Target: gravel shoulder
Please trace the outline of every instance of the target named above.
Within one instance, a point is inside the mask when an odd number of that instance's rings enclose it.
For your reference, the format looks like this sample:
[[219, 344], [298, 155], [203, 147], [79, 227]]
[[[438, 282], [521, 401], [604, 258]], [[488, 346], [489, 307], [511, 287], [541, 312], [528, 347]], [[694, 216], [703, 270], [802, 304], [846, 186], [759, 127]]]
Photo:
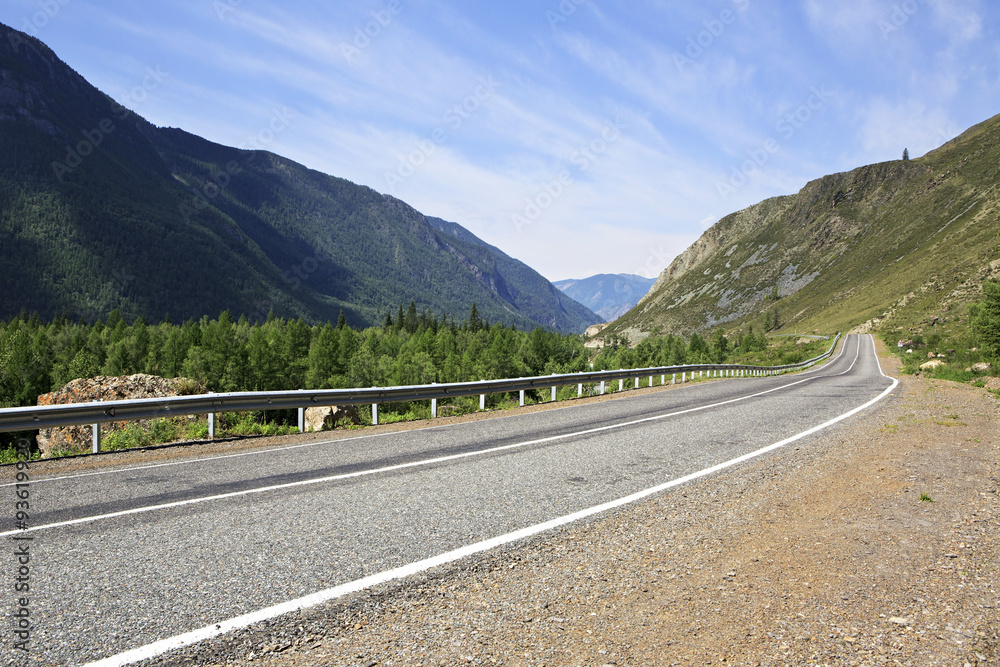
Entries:
[[[658, 497], [537, 538], [242, 631], [143, 663], [148, 665], [197, 664], [266, 666], [503, 664], [508, 665], [1000, 665], [1000, 597], [998, 537], [1000, 522], [1000, 412], [996, 398], [982, 390], [947, 382], [899, 375], [902, 387], [877, 406], [816, 437]], [[884, 371], [896, 375], [896, 361], [882, 353]]]

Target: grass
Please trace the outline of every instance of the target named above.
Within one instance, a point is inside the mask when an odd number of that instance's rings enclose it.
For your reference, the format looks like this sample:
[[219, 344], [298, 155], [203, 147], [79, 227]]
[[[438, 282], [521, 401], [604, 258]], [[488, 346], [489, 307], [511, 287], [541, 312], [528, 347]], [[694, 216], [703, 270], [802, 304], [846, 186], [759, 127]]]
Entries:
[[833, 342], [833, 336], [828, 340], [802, 339], [809, 341], [801, 343], [794, 337], [778, 337], [769, 339], [767, 349], [760, 351], [755, 351], [733, 354], [725, 363], [730, 364], [737, 364], [771, 366], [789, 365], [803, 362], [825, 353]]
[[[208, 439], [207, 419], [167, 418], [152, 420], [144, 424], [131, 423], [124, 427], [107, 430], [102, 436], [102, 451], [117, 451], [154, 446], [168, 443]], [[831, 345], [832, 340], [815, 340], [800, 344], [796, 338], [772, 338], [766, 350], [734, 356], [726, 363], [768, 366], [794, 363], [823, 354]], [[218, 415], [215, 437], [266, 436], [288, 435], [298, 432], [297, 424], [289, 423], [290, 417], [268, 419], [265, 412], [225, 412]], [[429, 401], [406, 403], [386, 403], [379, 407], [379, 423], [386, 424], [432, 419]], [[465, 396], [438, 401], [438, 416], [455, 416], [479, 412], [479, 396]], [[519, 407], [518, 391], [487, 395], [486, 408], [492, 410], [505, 410]], [[551, 402], [551, 388], [525, 391], [525, 406]], [[372, 425], [371, 405], [357, 405], [360, 424], [345, 424], [337, 428], [358, 429]], [[578, 384], [557, 387], [557, 402], [578, 398]], [[639, 377], [639, 388], [660, 387], [660, 374], [654, 374], [651, 384], [648, 373]], [[0, 451], [0, 465], [17, 462], [16, 451], [12, 448]], [[599, 383], [584, 383], [583, 396], [600, 395]], [[607, 394], [619, 393], [619, 381], [610, 381], [604, 389]], [[81, 453], [70, 451], [52, 451], [52, 457], [71, 456]], [[624, 380], [623, 391], [635, 389], [634, 377]], [[707, 372], [703, 378], [689, 374], [687, 384], [708, 379]], [[671, 375], [667, 374], [664, 384], [671, 385]], [[32, 453], [32, 460], [39, 460], [39, 452]], [[678, 373], [677, 384], [682, 381]]]
[[[1000, 189], [996, 188], [1000, 145], [1000, 118], [993, 118], [922, 158], [866, 166], [808, 183], [799, 194], [774, 198], [723, 218], [705, 236], [712, 251], [685, 255], [690, 264], [604, 332], [606, 336], [626, 330], [688, 335], [693, 331], [707, 332], [720, 325], [732, 331], [751, 322], [759, 329], [766, 312], [776, 306], [781, 316], [781, 332], [847, 330], [878, 317], [880, 329], [905, 325], [934, 316], [950, 318], [969, 301], [977, 298], [982, 269], [1000, 256], [1000, 235], [993, 221], [1000, 207]], [[772, 300], [777, 285], [780, 299]]]
[[[13, 464], [20, 460], [24, 460], [23, 457], [19, 457], [17, 449], [12, 447], [6, 449], [0, 450], [0, 465]], [[37, 451], [32, 453], [28, 459], [30, 461], [39, 460], [40, 455]]]
[[926, 493], [921, 493], [919, 499], [922, 502], [931, 502], [931, 503], [935, 502], [933, 498], [929, 495]]

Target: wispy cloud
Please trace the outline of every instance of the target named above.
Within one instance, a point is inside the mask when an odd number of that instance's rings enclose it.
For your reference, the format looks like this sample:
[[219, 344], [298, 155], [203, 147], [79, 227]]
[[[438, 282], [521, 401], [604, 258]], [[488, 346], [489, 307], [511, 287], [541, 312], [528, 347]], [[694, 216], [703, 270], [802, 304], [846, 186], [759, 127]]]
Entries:
[[920, 102], [893, 103], [884, 99], [877, 99], [859, 113], [859, 124], [862, 129], [862, 140], [865, 149], [871, 153], [881, 155], [883, 160], [898, 159], [906, 147], [912, 156], [917, 157], [953, 138], [957, 130], [945, 111], [939, 108], [929, 108]]
[[[138, 4], [120, 0], [72, 0], [48, 21], [40, 36], [99, 87], [123, 102], [145, 66], [159, 66], [171, 76], [135, 110], [157, 124], [178, 126], [223, 144], [241, 145], [283, 107], [298, 115], [266, 148], [317, 169], [398, 196], [421, 211], [456, 221], [552, 278], [665, 265], [711, 221], [770, 196], [789, 194], [813, 178], [868, 162], [897, 158], [906, 146], [915, 157], [994, 113], [1000, 93], [999, 7], [984, 0], [801, 0], [795, 3], [718, 0], [703, 4], [653, 0], [629, 3], [563, 2], [457, 3], [452, 0], [397, 0], [362, 0], [324, 4], [263, 0], [228, 2], [223, 17], [209, 0]], [[0, 20], [15, 25], [39, 7], [38, 0], [11, 0], [0, 8]], [[740, 187], [721, 198], [717, 184], [737, 178]], [[816, 89], [830, 92], [820, 106], [809, 102]], [[514, 226], [512, 218], [534, 212], [530, 225]], [[623, 125], [614, 138], [603, 136], [608, 122]]]

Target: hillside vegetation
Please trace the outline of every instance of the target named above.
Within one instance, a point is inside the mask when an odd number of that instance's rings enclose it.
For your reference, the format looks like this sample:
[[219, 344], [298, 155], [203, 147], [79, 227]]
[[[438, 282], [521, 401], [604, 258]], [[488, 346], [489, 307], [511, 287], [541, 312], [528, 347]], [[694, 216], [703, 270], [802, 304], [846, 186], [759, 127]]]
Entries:
[[269, 152], [221, 146], [174, 128], [157, 128], [94, 88], [39, 41], [0, 24], [0, 252], [5, 289], [0, 294], [0, 318], [11, 318], [24, 309], [47, 319], [63, 315], [92, 322], [118, 310], [127, 321], [200, 318], [228, 310], [256, 322], [272, 315], [315, 323], [335, 321], [341, 311], [354, 326], [377, 325], [401, 303], [415, 301], [419, 309], [462, 318], [475, 302], [483, 317], [527, 330], [538, 326], [577, 334], [601, 318], [566, 296], [530, 268], [468, 234], [442, 229], [400, 200], [305, 167]]
[[736, 329], [751, 321], [770, 330], [820, 332], [912, 327], [930, 318], [951, 316], [956, 325], [967, 326], [966, 304], [980, 297], [983, 280], [1000, 273], [1000, 228], [998, 180], [1000, 173], [1000, 117], [992, 118], [922, 158], [870, 165], [810, 182], [798, 194], [766, 200], [722, 219], [672, 262], [643, 301], [613, 324], [603, 335], [619, 334], [635, 342], [652, 333], [688, 334], [720, 327]]
[[[91, 324], [60, 319], [50, 322], [21, 317], [0, 324], [0, 408], [35, 405], [39, 396], [58, 389], [75, 379], [140, 373], [167, 378], [186, 378], [211, 391], [263, 391], [409, 385], [480, 380], [689, 363], [794, 363], [816, 355], [830, 343], [825, 340], [804, 346], [794, 341], [771, 347], [763, 335], [750, 333], [730, 341], [718, 330], [708, 341], [696, 335], [688, 342], [675, 336], [649, 338], [635, 349], [612, 340], [597, 356], [584, 345], [580, 336], [537, 329], [527, 332], [484, 320], [473, 307], [464, 322], [444, 321], [412, 304], [387, 317], [382, 326], [355, 330], [342, 317], [337, 324], [309, 325], [300, 319], [270, 318], [258, 324], [223, 313], [219, 318], [148, 324], [141, 319], [129, 324], [115, 311], [108, 319]], [[429, 412], [426, 402], [386, 405], [384, 420], [392, 420], [394, 413], [412, 418]], [[10, 448], [18, 434], [0, 434], [0, 463], [12, 461]], [[455, 409], [478, 409], [478, 400], [456, 399]], [[509, 399], [502, 395], [490, 395], [487, 406], [496, 407]], [[294, 413], [279, 414], [277, 420], [294, 423]], [[575, 395], [576, 387], [565, 387], [563, 396]], [[264, 419], [260, 414], [245, 419]]]

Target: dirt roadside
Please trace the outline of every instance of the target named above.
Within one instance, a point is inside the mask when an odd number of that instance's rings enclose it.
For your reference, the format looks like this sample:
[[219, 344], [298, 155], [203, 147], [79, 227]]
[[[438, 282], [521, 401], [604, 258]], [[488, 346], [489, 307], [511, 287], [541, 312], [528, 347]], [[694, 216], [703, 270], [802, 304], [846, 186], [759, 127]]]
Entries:
[[[1000, 413], [996, 399], [981, 389], [903, 375], [894, 396], [800, 447], [791, 446], [711, 478], [523, 544], [479, 556], [430, 573], [220, 638], [145, 664], [249, 664], [265, 666], [502, 664], [507, 665], [1000, 665], [1000, 465]], [[885, 372], [895, 374], [895, 361], [882, 355]]]

